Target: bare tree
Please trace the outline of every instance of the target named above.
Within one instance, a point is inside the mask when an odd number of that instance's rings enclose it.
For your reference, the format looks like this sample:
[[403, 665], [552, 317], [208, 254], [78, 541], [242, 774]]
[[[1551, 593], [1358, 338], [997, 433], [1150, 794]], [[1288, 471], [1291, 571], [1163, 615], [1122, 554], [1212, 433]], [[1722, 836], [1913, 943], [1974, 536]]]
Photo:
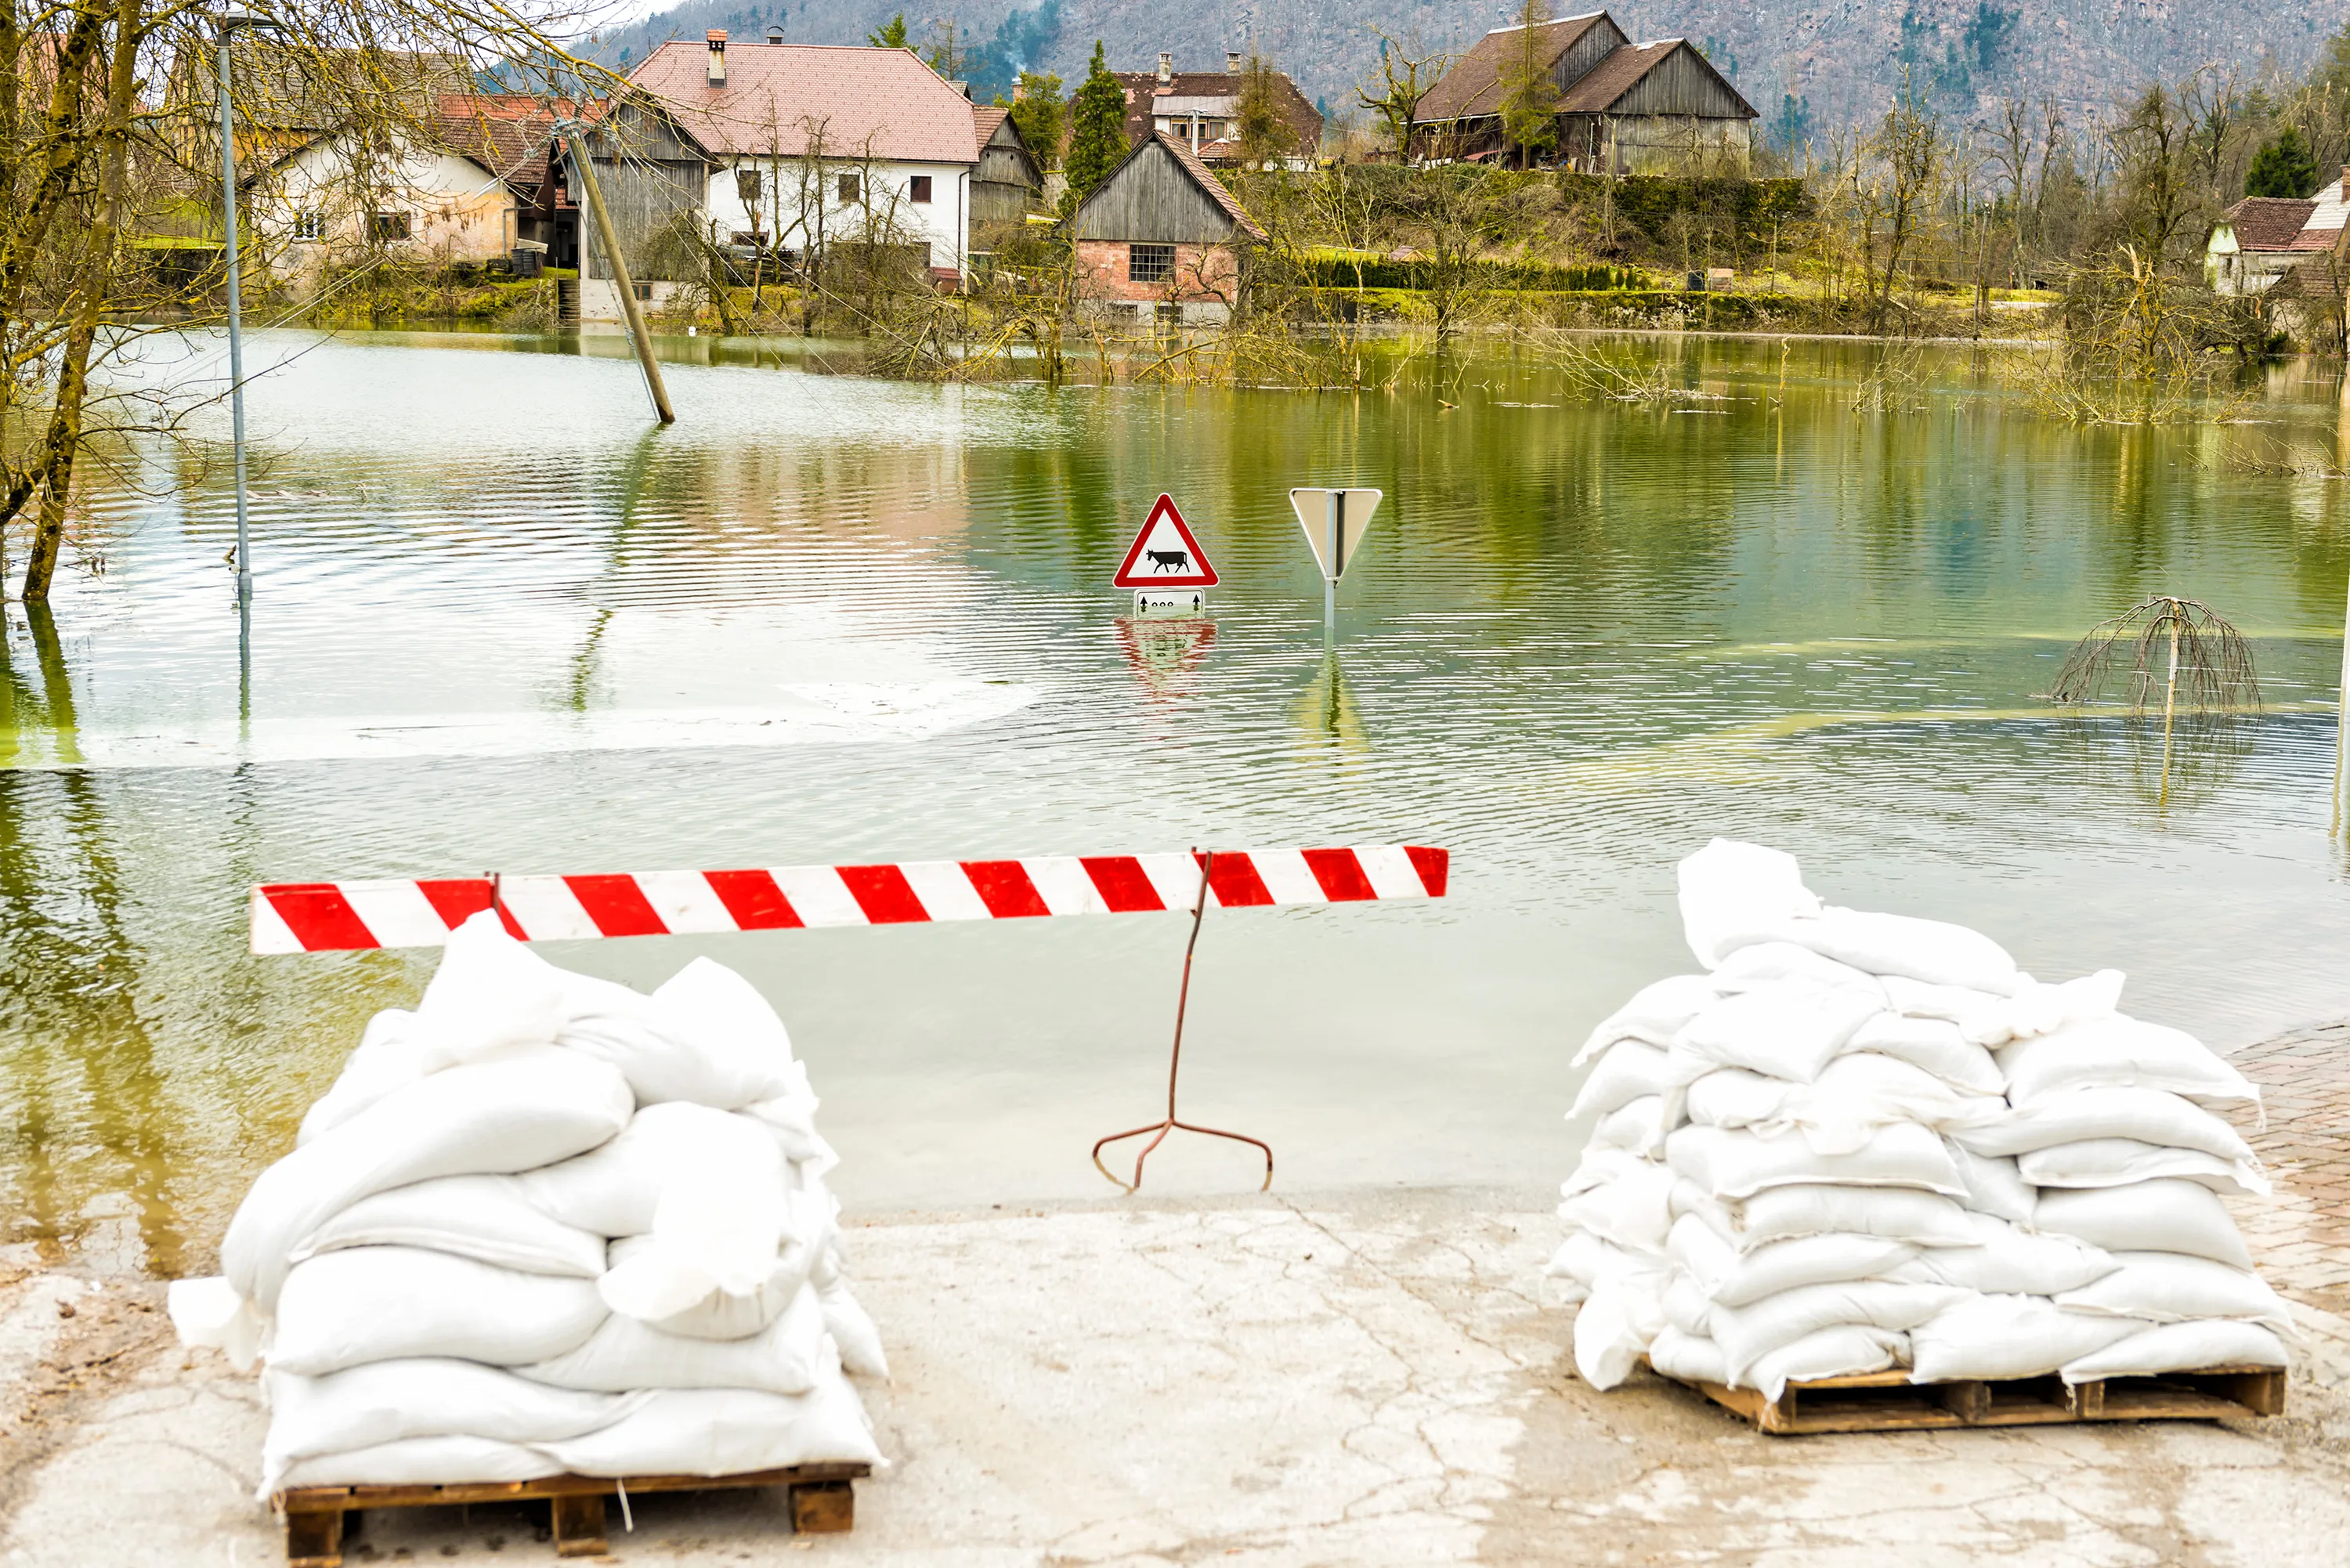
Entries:
[[1367, 78], [1355, 88], [1357, 99], [1387, 127], [1389, 142], [1399, 161], [1407, 160], [1420, 101], [1450, 68], [1455, 57], [1445, 51], [1424, 47], [1414, 30], [1400, 40], [1374, 26], [1371, 30], [1380, 42], [1377, 78]]

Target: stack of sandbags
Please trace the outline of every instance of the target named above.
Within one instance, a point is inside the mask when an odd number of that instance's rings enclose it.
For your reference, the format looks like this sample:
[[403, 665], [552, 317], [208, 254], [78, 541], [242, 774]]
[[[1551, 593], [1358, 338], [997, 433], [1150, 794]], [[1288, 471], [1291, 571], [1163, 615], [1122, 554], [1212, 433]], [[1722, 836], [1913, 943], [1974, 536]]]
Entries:
[[1619, 1384], [1643, 1355], [1667, 1375], [1779, 1394], [1789, 1381], [1904, 1367], [1919, 1382], [2061, 1374], [2070, 1382], [2223, 1365], [2283, 1366], [2286, 1306], [2258, 1277], [2220, 1195], [2269, 1190], [2250, 1147], [2212, 1108], [2258, 1101], [2251, 1085], [2187, 1034], [2120, 1015], [2117, 971], [2054, 986], [2036, 982], [1989, 938], [1955, 925], [1821, 905], [1791, 856], [1719, 839], [1679, 867], [1684, 929], [1706, 972], [1657, 981], [1596, 1029], [1575, 1061], [1592, 1067], [1569, 1117], [1594, 1129], [1559, 1210], [1571, 1232], [1550, 1267], [1583, 1300], [1574, 1340], [1578, 1371], [1597, 1387]]
[[708, 959], [697, 960], [650, 995], [550, 966], [484, 913], [458, 929], [417, 1010], [380, 1012], [329, 1093], [304, 1117], [296, 1149], [256, 1179], [222, 1242], [224, 1277], [174, 1284], [171, 1312], [184, 1342], [223, 1348], [242, 1366], [260, 1356], [271, 1417], [262, 1487], [521, 1480], [548, 1475], [728, 1474], [822, 1460], [879, 1460], [861, 1404], [842, 1374], [887, 1375], [878, 1335], [840, 1274], [836, 1204], [824, 1180], [836, 1158], [813, 1126], [816, 1103], [781, 1022], [748, 981]]

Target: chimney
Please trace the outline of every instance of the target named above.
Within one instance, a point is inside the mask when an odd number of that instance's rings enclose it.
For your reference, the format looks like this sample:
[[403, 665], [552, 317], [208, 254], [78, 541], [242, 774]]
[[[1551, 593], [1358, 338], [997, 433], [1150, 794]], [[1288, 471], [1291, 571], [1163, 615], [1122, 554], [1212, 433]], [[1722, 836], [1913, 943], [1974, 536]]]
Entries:
[[765, 41], [772, 46], [780, 45], [784, 42], [785, 31], [783, 26], [770, 25], [765, 27]]
[[1158, 86], [1162, 90], [1170, 88], [1172, 80], [1172, 57], [1170, 52], [1161, 51], [1158, 57], [1157, 78]]
[[1026, 94], [1024, 80], [1015, 80], [1013, 91], [1013, 101], [1017, 104], [1024, 101]]
[[727, 34], [724, 29], [711, 29], [706, 33], [707, 51], [706, 78], [708, 85], [713, 88], [723, 88], [728, 80], [724, 55]]
[[1241, 74], [1242, 68], [1242, 55], [1237, 51], [1227, 51], [1227, 74], [1234, 76]]

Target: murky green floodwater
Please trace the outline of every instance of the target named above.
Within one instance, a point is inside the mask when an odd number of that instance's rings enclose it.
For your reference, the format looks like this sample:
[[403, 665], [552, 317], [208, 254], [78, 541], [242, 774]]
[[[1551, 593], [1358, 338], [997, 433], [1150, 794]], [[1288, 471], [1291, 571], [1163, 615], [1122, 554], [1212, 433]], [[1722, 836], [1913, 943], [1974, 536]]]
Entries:
[[[1870, 349], [1825, 345], [1777, 345], [1671, 346], [1726, 401], [1676, 412], [1571, 401], [1523, 367], [1473, 370], [1451, 410], [1420, 389], [1383, 395], [932, 389], [682, 358], [669, 369], [681, 425], [653, 434], [629, 364], [530, 341], [273, 337], [253, 401], [257, 589], [249, 716], [241, 717], [225, 462], [174, 458], [99, 496], [49, 628], [9, 605], [0, 703], [1, 1193], [11, 1229], [164, 1271], [202, 1262], [249, 1175], [281, 1150], [373, 1008], [411, 1000], [427, 966], [416, 956], [244, 957], [244, 891], [254, 881], [511, 870], [582, 871], [1410, 839], [1455, 851], [1446, 903], [1209, 917], [1186, 1051], [1189, 1109], [1273, 1141], [1287, 1184], [1551, 1179], [1562, 1167], [1570, 1046], [1628, 988], [1685, 965], [1670, 900], [1671, 862], [1716, 832], [1794, 848], [1832, 898], [1979, 923], [2044, 976], [2122, 965], [2137, 1008], [2230, 1044], [2350, 1004], [2350, 896], [2327, 817], [2346, 566], [2340, 484], [2227, 472], [2230, 442], [2339, 449], [2345, 410], [2332, 382], [2281, 373], [2260, 426], [2227, 434], [2077, 432], [1957, 397], [1919, 416], [1856, 417], [1849, 386]], [[1183, 929], [1171, 916], [572, 944], [557, 961], [648, 983], [703, 950], [748, 971], [782, 1009], [815, 1073], [854, 1203], [961, 1203], [1102, 1191], [1087, 1144], [1154, 1114]], [[2253, 634], [2274, 712], [2185, 770], [2158, 810], [2147, 752], [2118, 724], [2054, 719], [2035, 701], [2070, 638], [2148, 591], [2202, 597]], [[1134, 633], [1106, 578], [1159, 489], [1176, 493], [1225, 574], [1210, 638]], [[1286, 486], [1342, 477], [1389, 493], [1343, 599], [1337, 662], [1324, 659], [1317, 582], [1285, 505]], [[1242, 1156], [1173, 1150], [1171, 1186], [1242, 1186]]]

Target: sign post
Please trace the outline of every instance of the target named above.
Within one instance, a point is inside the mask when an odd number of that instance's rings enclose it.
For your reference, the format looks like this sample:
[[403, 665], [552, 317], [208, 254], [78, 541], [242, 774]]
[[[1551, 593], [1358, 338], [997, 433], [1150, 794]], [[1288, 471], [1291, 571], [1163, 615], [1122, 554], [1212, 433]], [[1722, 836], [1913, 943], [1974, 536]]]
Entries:
[[1204, 608], [1204, 588], [1216, 586], [1221, 579], [1170, 495], [1159, 495], [1113, 579], [1114, 586], [1135, 591], [1134, 608], [1138, 615], [1151, 609], [1171, 609], [1197, 613]]
[[1367, 488], [1336, 489], [1301, 487], [1289, 491], [1292, 504], [1326, 580], [1326, 640], [1335, 640], [1335, 589], [1353, 558], [1384, 492]]

